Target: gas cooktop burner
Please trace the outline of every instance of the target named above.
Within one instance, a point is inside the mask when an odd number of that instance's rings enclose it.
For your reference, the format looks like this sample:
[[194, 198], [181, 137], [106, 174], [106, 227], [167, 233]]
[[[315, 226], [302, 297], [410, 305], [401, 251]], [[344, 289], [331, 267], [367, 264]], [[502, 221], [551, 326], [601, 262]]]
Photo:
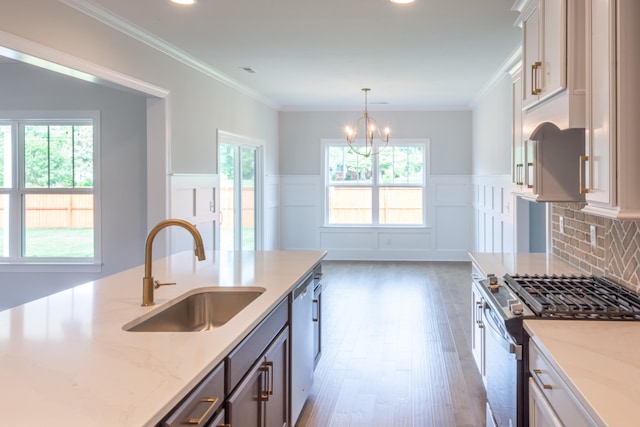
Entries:
[[640, 320], [640, 297], [623, 287], [602, 277], [597, 276], [555, 275], [507, 275], [504, 278], [509, 287], [520, 296], [536, 315], [540, 317], [574, 319], [623, 320]]

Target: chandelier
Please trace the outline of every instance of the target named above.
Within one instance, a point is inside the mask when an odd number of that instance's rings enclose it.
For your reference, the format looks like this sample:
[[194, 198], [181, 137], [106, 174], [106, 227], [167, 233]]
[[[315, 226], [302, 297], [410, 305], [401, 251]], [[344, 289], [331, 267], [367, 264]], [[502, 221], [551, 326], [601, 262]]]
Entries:
[[[354, 127], [347, 126], [345, 130], [346, 132], [346, 138], [351, 150], [357, 154], [367, 157], [377, 154], [387, 147], [389, 139], [389, 128], [384, 128], [384, 137], [375, 119], [369, 115], [367, 107], [367, 95], [371, 88], [362, 88], [365, 96], [365, 107], [363, 115], [357, 121]], [[359, 129], [362, 125], [364, 128], [364, 146], [361, 142], [356, 141]], [[378, 139], [378, 143], [374, 145], [374, 139]]]

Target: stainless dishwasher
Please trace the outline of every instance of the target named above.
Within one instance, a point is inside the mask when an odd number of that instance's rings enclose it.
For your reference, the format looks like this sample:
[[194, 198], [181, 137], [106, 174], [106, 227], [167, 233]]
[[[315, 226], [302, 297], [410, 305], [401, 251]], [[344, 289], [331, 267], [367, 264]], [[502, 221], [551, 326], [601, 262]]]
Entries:
[[314, 362], [314, 333], [313, 310], [314, 277], [312, 273], [292, 292], [291, 311], [291, 427], [295, 425], [310, 391], [313, 382]]

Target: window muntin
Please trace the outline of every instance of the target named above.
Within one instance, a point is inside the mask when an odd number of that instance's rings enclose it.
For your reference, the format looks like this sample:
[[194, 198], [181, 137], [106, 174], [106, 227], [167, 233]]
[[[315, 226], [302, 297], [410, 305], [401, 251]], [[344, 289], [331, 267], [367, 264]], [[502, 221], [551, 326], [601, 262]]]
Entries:
[[[4, 263], [99, 263], [99, 225], [96, 214], [99, 204], [96, 189], [98, 149], [97, 144], [98, 116], [94, 113], [72, 113], [73, 118], [53, 119], [43, 118], [33, 119], [22, 117], [16, 119], [0, 121], [0, 176], [0, 260]], [[13, 140], [9, 135], [17, 135]]]
[[374, 156], [366, 157], [356, 154], [342, 141], [325, 141], [326, 225], [348, 225], [421, 226], [426, 224], [425, 205], [426, 181], [426, 141], [397, 141]]
[[84, 124], [22, 124], [24, 147], [23, 159], [24, 163], [24, 188], [62, 188], [93, 187], [93, 127], [90, 123]]

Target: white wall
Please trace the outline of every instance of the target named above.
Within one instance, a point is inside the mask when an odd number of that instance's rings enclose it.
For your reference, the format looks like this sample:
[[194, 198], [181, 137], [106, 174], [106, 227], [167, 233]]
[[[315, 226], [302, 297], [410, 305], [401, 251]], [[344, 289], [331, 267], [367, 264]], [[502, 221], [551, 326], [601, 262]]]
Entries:
[[[431, 173], [435, 175], [471, 175], [472, 154], [471, 147], [471, 110], [457, 111], [377, 111], [370, 109], [370, 113], [378, 122], [381, 127], [390, 126], [393, 138], [429, 138], [431, 142]], [[343, 138], [345, 125], [352, 124], [361, 115], [363, 111], [342, 111], [338, 112], [281, 112], [280, 117], [280, 175], [320, 175], [321, 139], [330, 139]]]
[[473, 147], [472, 164], [473, 174], [481, 176], [511, 174], [511, 134], [512, 113], [511, 76], [503, 71], [502, 76], [489, 91], [485, 92], [483, 96], [475, 103], [473, 110]]
[[321, 139], [343, 138], [343, 128], [357, 119], [361, 111], [342, 111], [338, 112], [284, 112], [280, 114], [281, 224], [281, 247], [285, 249], [324, 249], [328, 251], [328, 259], [439, 260], [465, 260], [472, 244], [471, 185], [471, 111], [370, 111], [381, 126], [390, 126], [393, 138], [426, 138], [430, 140], [430, 155], [427, 197], [428, 227], [384, 228], [350, 227], [325, 227], [323, 213], [322, 151]]
[[[166, 98], [169, 121], [166, 125], [170, 147], [168, 155], [168, 168], [157, 164], [146, 164], [146, 159], [136, 159], [135, 169], [162, 168], [160, 176], [172, 173], [189, 173], [208, 174], [217, 173], [216, 134], [217, 129], [265, 141], [265, 175], [279, 174], [278, 142], [278, 112], [272, 107], [245, 92], [241, 92], [222, 83], [211, 74], [187, 65], [161, 52], [67, 6], [58, 1], [44, 0], [22, 0], [18, 2], [3, 2], [0, 17], [0, 46], [5, 39], [18, 38], [39, 47], [35, 50], [58, 53], [63, 62], [91, 64], [92, 68], [102, 68], [127, 80], [143, 82], [169, 92]], [[22, 288], [17, 293], [28, 299], [56, 291], [59, 287], [31, 281], [26, 275], [3, 277], [1, 282], [12, 289]], [[146, 194], [166, 193], [167, 179], [147, 181]], [[267, 215], [268, 244], [278, 244], [274, 237], [278, 224], [277, 217]], [[129, 246], [138, 250], [144, 246], [144, 233], [130, 233]], [[165, 152], [165, 141], [152, 137], [146, 147], [147, 151]], [[278, 189], [269, 185], [265, 199], [272, 203], [277, 197]], [[125, 219], [122, 215], [107, 218], [103, 215], [105, 221], [121, 222]], [[69, 276], [66, 283], [70, 286], [76, 281], [76, 276]], [[161, 211], [163, 207], [154, 206], [147, 214]], [[142, 229], [149, 230], [155, 224], [147, 224], [145, 219]], [[141, 188], [139, 196], [145, 199], [145, 191]], [[38, 293], [21, 290], [38, 288]], [[136, 264], [140, 263], [140, 255], [136, 255]], [[275, 209], [269, 206], [270, 212]]]
[[512, 88], [511, 77], [507, 72], [499, 71], [499, 77], [492, 86], [478, 100], [474, 106], [473, 111], [473, 221], [474, 236], [473, 250], [481, 252], [513, 252], [515, 239], [514, 234], [514, 199], [511, 194], [512, 112]]
[[0, 64], [0, 111], [89, 110], [99, 110], [101, 122], [102, 210], [102, 240], [103, 264], [101, 273], [0, 273], [0, 310], [7, 308], [68, 287], [120, 271], [143, 262], [143, 242], [146, 232], [146, 170], [145, 166], [146, 150], [146, 100], [144, 96], [121, 91], [82, 81], [24, 64]]

